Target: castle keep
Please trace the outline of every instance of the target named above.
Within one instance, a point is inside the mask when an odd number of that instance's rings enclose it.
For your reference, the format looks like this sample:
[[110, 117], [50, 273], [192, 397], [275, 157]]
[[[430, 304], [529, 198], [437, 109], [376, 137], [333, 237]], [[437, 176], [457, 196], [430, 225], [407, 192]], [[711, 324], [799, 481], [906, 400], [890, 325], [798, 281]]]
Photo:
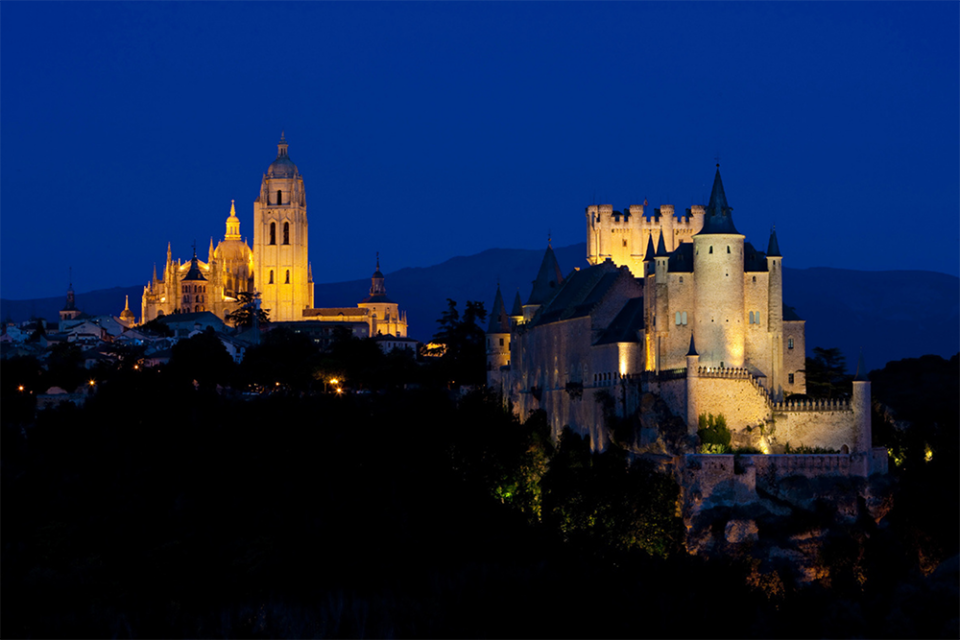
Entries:
[[775, 230], [771, 232], [765, 253], [755, 248], [736, 228], [718, 167], [708, 205], [692, 207], [679, 217], [670, 204], [652, 210], [638, 204], [617, 212], [610, 204], [586, 207], [587, 267], [563, 275], [552, 248], [548, 247], [526, 305], [518, 296], [509, 314], [498, 289], [488, 329], [488, 383], [501, 391], [523, 418], [536, 409], [546, 410], [555, 438], [566, 425], [590, 438], [593, 448], [604, 449], [611, 438], [604, 424], [604, 410], [623, 416], [636, 414], [644, 392], [659, 394], [674, 415], [685, 420], [688, 434], [696, 434], [701, 414], [723, 415], [732, 432], [734, 446], [754, 447], [766, 453], [781, 453], [788, 445], [814, 447], [871, 455], [870, 394], [864, 371], [859, 371], [852, 398], [828, 403], [794, 402], [788, 396], [806, 393], [804, 322], [783, 300], [782, 256]]

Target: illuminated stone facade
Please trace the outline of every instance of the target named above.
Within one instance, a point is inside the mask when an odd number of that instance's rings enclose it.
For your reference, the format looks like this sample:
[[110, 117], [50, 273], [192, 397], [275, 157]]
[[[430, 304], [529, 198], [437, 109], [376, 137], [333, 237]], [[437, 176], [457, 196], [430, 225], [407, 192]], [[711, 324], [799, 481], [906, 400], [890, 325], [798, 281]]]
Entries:
[[870, 448], [869, 382], [858, 383], [852, 400], [828, 406], [783, 402], [786, 395], [806, 393], [804, 322], [783, 302], [782, 257], [775, 231], [771, 233], [766, 253], [757, 250], [735, 229], [718, 168], [708, 206], [694, 206], [678, 219], [672, 206], [663, 206], [646, 216], [643, 206], [631, 206], [624, 214], [607, 205], [587, 207], [587, 267], [563, 276], [551, 247], [547, 249], [528, 303], [507, 316], [498, 290], [488, 331], [488, 384], [499, 389], [523, 417], [537, 409], [546, 409], [555, 436], [567, 425], [590, 437], [593, 448], [603, 449], [609, 440], [603, 417], [604, 408], [623, 416], [637, 411], [643, 392], [656, 392], [695, 435], [700, 414], [723, 414], [734, 433], [734, 445], [755, 447], [768, 452], [790, 445], [866, 451]]
[[238, 308], [238, 298], [240, 293], [259, 294], [261, 306], [274, 322], [322, 321], [326, 323], [366, 324], [366, 336], [390, 335], [399, 338], [407, 337], [407, 315], [400, 311], [398, 303], [388, 298], [378, 259], [369, 296], [352, 309], [314, 309], [314, 284], [308, 256], [308, 223], [304, 181], [297, 167], [289, 157], [287, 140], [281, 135], [277, 157], [263, 175], [259, 194], [254, 203], [253, 250], [241, 236], [239, 219], [232, 201], [224, 238], [215, 248], [211, 238], [207, 262], [199, 260], [195, 251], [192, 259], [184, 262], [174, 260], [169, 243], [162, 278], [158, 277], [156, 267], [150, 282], [145, 286], [141, 305], [142, 323], [164, 315], [210, 311], [222, 319]]

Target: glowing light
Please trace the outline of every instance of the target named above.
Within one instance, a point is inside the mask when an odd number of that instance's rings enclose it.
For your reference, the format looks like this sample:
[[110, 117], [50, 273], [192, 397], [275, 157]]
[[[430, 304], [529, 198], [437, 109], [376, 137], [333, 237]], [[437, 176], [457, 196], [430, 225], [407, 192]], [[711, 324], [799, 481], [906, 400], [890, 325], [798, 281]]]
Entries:
[[91, 379], [88, 384], [92, 387], [96, 385], [95, 380]]
[[931, 461], [933, 456], [933, 452], [931, 448], [930, 448], [928, 444], [925, 448], [924, 455], [924, 460], [927, 462]]
[[25, 387], [23, 385], [19, 385], [18, 388], [18, 390], [22, 392], [22, 390], [23, 392]]
[[335, 378], [331, 378], [329, 382], [334, 385], [337, 385], [339, 382], [339, 380]]
[[139, 365], [135, 364], [133, 367], [134, 370], [138, 370], [139, 369]]
[[339, 395], [341, 395], [343, 392], [342, 388], [338, 387], [336, 389], [336, 393]]

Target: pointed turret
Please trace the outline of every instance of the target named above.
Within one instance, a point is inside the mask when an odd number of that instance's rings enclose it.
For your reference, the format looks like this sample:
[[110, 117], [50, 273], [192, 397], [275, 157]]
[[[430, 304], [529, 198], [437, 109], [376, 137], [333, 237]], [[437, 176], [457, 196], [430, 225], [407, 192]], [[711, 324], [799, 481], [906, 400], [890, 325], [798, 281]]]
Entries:
[[553, 294], [563, 281], [563, 276], [552, 247], [548, 243], [548, 247], [545, 253], [536, 279], [533, 283], [531, 294], [527, 302], [527, 306], [534, 305], [541, 305], [551, 298]]
[[695, 346], [694, 335], [691, 333], [690, 343], [688, 351], [686, 355], [687, 357], [694, 356], [699, 356], [696, 350]]
[[[668, 255], [665, 245], [664, 237], [664, 233], [661, 233], [658, 241], [656, 250], [655, 257], [667, 257]], [[652, 241], [652, 235], [651, 238]]]
[[775, 227], [771, 227], [771, 233], [768, 245], [767, 254], [768, 257], [782, 257], [779, 246], [776, 234]]
[[522, 304], [519, 288], [515, 295], [515, 296], [511, 312], [512, 317], [522, 317], [523, 313]]
[[699, 234], [738, 234], [732, 219], [732, 209], [727, 202], [718, 163], [709, 203], [706, 208], [703, 226]]
[[494, 302], [491, 308], [490, 317], [487, 332], [491, 334], [506, 333], [510, 333], [510, 318], [507, 313], [499, 285], [498, 284]]
[[656, 254], [652, 237], [652, 234], [648, 236], [648, 240], [646, 252], [644, 259], [644, 262], [653, 262], [655, 258]]
[[154, 263], [153, 266], [153, 273], [152, 277], [151, 288], [156, 286], [157, 285], [159, 281], [158, 280], [156, 263]]
[[213, 239], [214, 238], [210, 237], [208, 252], [208, 265], [212, 265], [214, 261], [214, 252], [215, 252]]

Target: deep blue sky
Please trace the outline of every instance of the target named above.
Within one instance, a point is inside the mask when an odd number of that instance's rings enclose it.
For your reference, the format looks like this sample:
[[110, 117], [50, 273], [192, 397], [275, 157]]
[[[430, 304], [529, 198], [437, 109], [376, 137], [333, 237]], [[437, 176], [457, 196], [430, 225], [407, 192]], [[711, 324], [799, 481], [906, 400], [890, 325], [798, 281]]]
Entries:
[[210, 237], [222, 238], [231, 199], [236, 199], [244, 236], [252, 232], [252, 204], [283, 128], [306, 184], [313, 272], [318, 283], [368, 277], [379, 249], [386, 272], [408, 266], [424, 266], [494, 247], [541, 248], [550, 230], [555, 247], [584, 241], [584, 207], [598, 200], [622, 208], [634, 202], [673, 203], [679, 210], [707, 199], [717, 153], [738, 229], [762, 249], [775, 223], [787, 266], [935, 270], [957, 275], [960, 251], [960, 6], [956, 3], [561, 3], [344, 3], [3, 3], [0, 16], [0, 296], [17, 299], [62, 294], [71, 265], [77, 291], [148, 282], [153, 263], [162, 264], [169, 239], [177, 256], [188, 259], [194, 238], [204, 259]]

